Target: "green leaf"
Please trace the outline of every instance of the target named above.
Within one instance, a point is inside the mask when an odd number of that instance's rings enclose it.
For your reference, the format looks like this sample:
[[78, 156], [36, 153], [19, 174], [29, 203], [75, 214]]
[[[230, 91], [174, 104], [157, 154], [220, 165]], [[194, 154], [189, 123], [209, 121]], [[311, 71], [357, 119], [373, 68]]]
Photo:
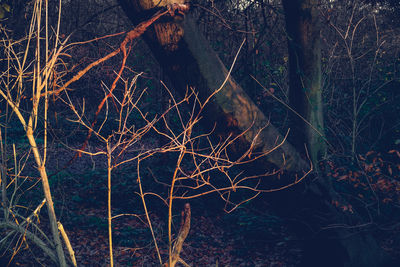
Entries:
[[6, 10], [8, 12], [10, 12], [11, 8], [10, 5], [6, 4], [2, 4], [2, 8]]

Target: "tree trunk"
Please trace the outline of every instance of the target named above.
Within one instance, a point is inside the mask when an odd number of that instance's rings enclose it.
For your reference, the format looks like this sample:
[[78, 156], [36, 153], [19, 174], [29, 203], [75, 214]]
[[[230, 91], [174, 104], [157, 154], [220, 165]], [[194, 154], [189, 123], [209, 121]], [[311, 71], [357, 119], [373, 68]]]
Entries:
[[296, 138], [294, 144], [296, 148], [300, 151], [304, 150], [305, 143], [315, 166], [317, 166], [318, 161], [326, 154], [326, 144], [324, 138], [323, 109], [321, 81], [321, 58], [320, 27], [319, 16], [317, 6], [318, 0], [283, 0], [283, 5], [285, 13], [286, 27], [288, 39], [289, 63], [289, 97], [291, 106], [302, 118], [295, 114], [292, 117], [292, 123], [296, 133]]
[[[323, 179], [318, 179], [304, 190], [304, 184], [297, 186], [285, 191], [284, 195], [279, 194], [271, 197], [275, 209], [280, 213], [305, 222], [305, 225], [294, 224], [292, 228], [299, 236], [311, 238], [309, 249], [304, 259], [304, 266], [382, 266], [382, 254], [376, 243], [370, 236], [353, 233], [343, 228], [336, 228], [329, 231], [321, 231], [321, 227], [337, 221], [344, 222], [348, 218], [342, 219], [341, 215], [331, 203], [335, 196], [332, 186]], [[190, 15], [186, 13], [185, 17], [166, 18], [162, 21], [158, 21], [144, 36], [147, 43], [177, 91], [184, 94], [189, 85], [194, 88], [200, 99], [204, 100], [223, 84], [228, 72], [223, 64], [206, 40], [200, 33]], [[218, 136], [224, 136], [227, 131], [239, 133], [245, 130], [249, 129], [236, 145], [235, 149], [239, 152], [248, 147], [256, 135], [261, 129], [256, 146], [256, 152], [267, 152], [283, 139], [274, 126], [268, 124], [268, 120], [231, 76], [219, 93], [215, 95], [204, 111], [202, 123], [210, 128], [216, 123], [214, 134]], [[308, 165], [299, 155], [296, 149], [286, 141], [281, 147], [266, 157], [266, 163], [281, 167], [290, 172], [300, 172], [307, 169]], [[119, 0], [120, 5], [131, 20], [135, 25], [152, 15], [157, 8], [164, 6], [173, 1], [155, 0]], [[313, 109], [319, 109], [317, 113], [309, 110], [308, 119], [319, 129], [323, 129], [321, 111], [320, 79], [320, 72], [319, 67], [320, 51], [311, 57], [316, 60], [310, 68], [315, 78], [306, 81], [313, 89], [306, 95], [314, 97]], [[320, 138], [314, 135], [313, 131], [309, 131], [312, 138], [305, 143], [314, 147], [319, 143]], [[317, 149], [314, 156], [318, 158], [325, 150], [323, 142], [321, 148]], [[305, 132], [302, 141], [307, 140]], [[315, 257], [307, 257], [309, 252]], [[325, 215], [324, 219], [320, 218]]]
[[[183, 95], [189, 86], [193, 87], [203, 101], [222, 85], [228, 74], [228, 71], [206, 40], [199, 32], [190, 14], [186, 14], [184, 19], [178, 17], [166, 19], [155, 24], [151, 29], [147, 31], [144, 37], [156, 58], [169, 77], [175, 89]], [[204, 110], [202, 124], [212, 130], [215, 125], [214, 136], [224, 137], [228, 134], [236, 134], [246, 131], [242, 138], [235, 143], [232, 150], [239, 154], [247, 149], [257, 134], [262, 130], [258, 137], [254, 151], [261, 153], [269, 151], [282, 141], [283, 137], [269, 121], [233, 78], [229, 77], [223, 89], [213, 97]], [[308, 164], [302, 160], [296, 150], [286, 141], [285, 143], [266, 157], [266, 161], [291, 172], [300, 172], [309, 168]], [[153, 13], [159, 0], [119, 0], [122, 7], [135, 25]], [[162, 1], [157, 7], [165, 6], [167, 1]]]
[[[303, 153], [305, 144], [319, 176], [319, 181], [311, 185], [314, 189], [306, 196], [305, 201], [298, 206], [298, 210], [302, 210], [300, 217], [308, 223], [309, 231], [304, 231], [304, 228], [299, 229], [298, 233], [302, 233], [307, 242], [305, 255], [301, 266], [380, 266], [385, 266], [386, 256], [371, 235], [360, 230], [342, 227], [333, 228], [328, 225], [335, 223], [346, 225], [357, 225], [363, 220], [355, 214], [345, 214], [332, 205], [332, 201], [338, 201], [342, 207], [347, 203], [335, 193], [329, 179], [325, 177], [324, 172], [320, 170], [319, 163], [328, 152], [324, 135], [323, 108], [321, 81], [321, 51], [318, 0], [282, 0], [285, 15], [289, 57], [289, 93], [290, 105], [297, 113], [292, 115], [292, 128], [295, 132], [294, 146]], [[324, 193], [318, 196], [318, 191]]]

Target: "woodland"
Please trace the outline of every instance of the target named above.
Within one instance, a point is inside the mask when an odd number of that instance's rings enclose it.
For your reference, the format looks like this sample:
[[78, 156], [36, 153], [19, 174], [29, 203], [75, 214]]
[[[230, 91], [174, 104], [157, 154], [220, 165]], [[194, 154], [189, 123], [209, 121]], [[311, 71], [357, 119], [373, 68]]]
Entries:
[[0, 266], [165, 266], [376, 267], [397, 267], [400, 263], [400, 0], [186, 0], [0, 0]]

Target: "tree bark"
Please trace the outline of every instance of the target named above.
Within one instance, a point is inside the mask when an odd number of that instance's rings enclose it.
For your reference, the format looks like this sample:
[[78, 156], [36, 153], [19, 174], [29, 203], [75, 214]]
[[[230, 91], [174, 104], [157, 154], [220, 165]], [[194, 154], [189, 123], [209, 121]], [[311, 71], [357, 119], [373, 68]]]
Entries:
[[285, 13], [286, 26], [288, 41], [289, 63], [289, 93], [290, 105], [300, 116], [292, 113], [292, 128], [296, 130], [295, 147], [300, 151], [304, 150], [305, 143], [315, 166], [326, 155], [326, 144], [324, 138], [323, 107], [321, 81], [321, 57], [320, 26], [318, 10], [317, 8], [318, 0], [283, 0], [283, 5]]
[[[148, 45], [172, 82], [175, 90], [184, 95], [189, 85], [197, 92], [199, 97], [203, 101], [222, 85], [228, 74], [228, 71], [206, 40], [199, 32], [191, 15], [187, 13], [184, 18], [177, 17], [160, 21], [147, 31], [144, 37]], [[230, 77], [220, 92], [215, 95], [207, 105], [203, 113], [202, 124], [212, 130], [215, 125], [214, 136], [224, 137], [228, 134], [238, 134], [246, 131], [242, 138], [236, 141], [232, 150], [239, 154], [249, 147], [254, 138], [259, 133], [254, 151], [264, 153], [271, 150], [284, 139], [283, 137], [254, 103], [232, 77]], [[309, 165], [302, 159], [294, 148], [287, 141], [280, 147], [265, 157], [266, 162], [292, 172], [301, 172], [309, 169]], [[168, 1], [150, 0], [119, 0], [121, 6], [133, 23], [137, 24], [151, 14], [153, 10], [166, 5]]]

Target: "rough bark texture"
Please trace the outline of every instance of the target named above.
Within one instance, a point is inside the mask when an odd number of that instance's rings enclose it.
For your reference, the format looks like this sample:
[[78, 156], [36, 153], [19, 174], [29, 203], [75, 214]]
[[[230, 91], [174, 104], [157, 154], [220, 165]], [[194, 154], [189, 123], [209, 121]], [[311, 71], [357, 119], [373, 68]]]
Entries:
[[299, 113], [304, 119], [300, 118], [297, 114], [293, 114], [293, 127], [296, 131], [296, 137], [294, 144], [300, 152], [304, 148], [304, 144], [306, 144], [311, 157], [315, 165], [326, 153], [326, 145], [322, 135], [324, 135], [322, 94], [321, 81], [321, 55], [320, 32], [319, 12], [317, 8], [318, 0], [283, 0], [288, 38], [289, 64], [290, 103], [291, 107]]
[[[383, 266], [383, 255], [375, 242], [370, 236], [358, 234], [342, 228], [337, 228], [326, 231], [320, 231], [322, 227], [334, 222], [346, 223], [351, 222], [352, 218], [341, 218], [341, 214], [330, 203], [335, 197], [335, 193], [329, 183], [322, 179], [318, 179], [304, 190], [304, 184], [285, 191], [285, 195], [271, 196], [271, 203], [279, 213], [289, 216], [294, 223], [292, 227], [302, 238], [309, 238], [310, 242], [302, 266]], [[168, 75], [177, 91], [185, 93], [189, 85], [198, 93], [200, 99], [204, 100], [224, 83], [228, 71], [205, 39], [199, 32], [192, 18], [187, 13], [184, 18], [178, 16], [161, 21], [145, 34], [145, 39], [160, 64]], [[265, 116], [250, 99], [240, 86], [230, 77], [222, 90], [212, 100], [204, 111], [203, 123], [211, 128], [216, 124], [215, 134], [224, 136], [227, 130], [231, 132], [241, 132], [250, 128], [238, 143], [236, 148], [239, 152], [248, 146], [259, 131], [263, 129], [259, 135], [256, 148], [257, 152], [265, 152], [270, 150], [283, 138], [271, 124], [264, 129], [268, 122]], [[267, 157], [267, 161], [290, 171], [299, 172], [307, 169], [309, 165], [300, 158], [298, 152], [286, 141], [282, 146]], [[158, 0], [119, 0], [122, 7], [134, 24], [138, 24], [142, 20], [151, 16], [152, 12], [161, 6], [169, 4], [173, 1], [161, 1], [157, 7]], [[311, 71], [315, 78], [307, 82], [315, 88], [319, 90], [318, 86], [320, 77], [319, 66], [312, 66]], [[322, 118], [317, 114], [310, 113], [309, 117], [313, 124], [322, 129]], [[319, 109], [321, 104], [320, 95], [312, 96], [311, 90], [308, 95], [313, 97], [316, 102], [314, 108]], [[321, 55], [317, 53], [311, 57], [317, 61]], [[286, 160], [284, 166], [283, 154]]]
[[[195, 89], [199, 96], [203, 101], [222, 85], [227, 76], [228, 72], [226, 68], [205, 39], [199, 32], [192, 18], [187, 14], [184, 19], [178, 16], [173, 20], [168, 18], [158, 23], [145, 34], [145, 39], [159, 62], [168, 75], [176, 90], [184, 94], [189, 86]], [[283, 137], [269, 121], [239, 85], [230, 77], [221, 91], [213, 98], [204, 111], [204, 116], [202, 123], [212, 129], [216, 123], [215, 136], [224, 136], [228, 133], [239, 133], [248, 130], [232, 149], [239, 153], [247, 149], [256, 135], [262, 130], [257, 139], [255, 150], [260, 153], [269, 151], [282, 141]], [[309, 168], [308, 164], [302, 160], [296, 150], [286, 141], [281, 147], [266, 157], [266, 161], [292, 172], [300, 172]], [[160, 1], [148, 1], [147, 5], [144, 0], [119, 0], [121, 5], [135, 25], [142, 19], [149, 15], [149, 10], [156, 9], [155, 3]], [[167, 1], [162, 1], [158, 8], [163, 4], [167, 4]]]

